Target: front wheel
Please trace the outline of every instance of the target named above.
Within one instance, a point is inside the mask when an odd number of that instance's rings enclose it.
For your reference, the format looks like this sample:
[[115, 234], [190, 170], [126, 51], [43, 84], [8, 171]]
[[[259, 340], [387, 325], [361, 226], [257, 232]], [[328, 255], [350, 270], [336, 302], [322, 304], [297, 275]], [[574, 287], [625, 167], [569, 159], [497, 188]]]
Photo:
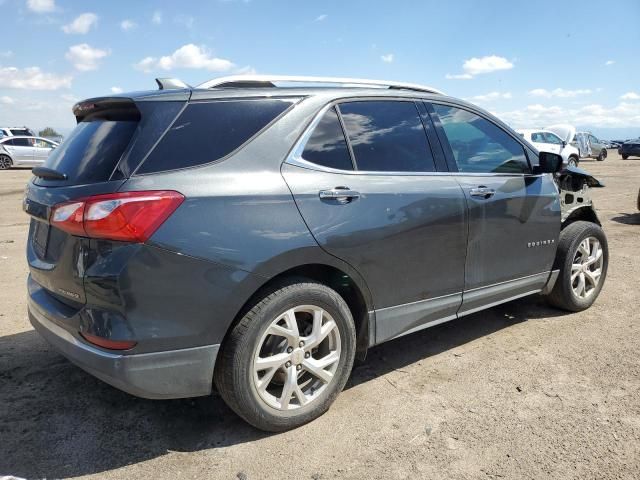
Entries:
[[608, 266], [608, 242], [603, 230], [596, 224], [583, 221], [576, 221], [561, 231], [559, 240], [554, 269], [559, 269], [559, 275], [553, 289], [548, 296], [548, 300], [552, 305], [562, 309], [574, 312], [585, 310], [591, 306], [599, 295], [605, 280]]
[[627, 160], [629, 157], [629, 155], [627, 155], [623, 154], [622, 157], [623, 160]]
[[607, 155], [606, 149], [605, 151], [603, 148], [597, 158], [597, 161], [603, 161], [606, 159]]
[[219, 392], [229, 407], [254, 427], [268, 431], [282, 431], [297, 427], [315, 419], [326, 412], [346, 383], [352, 368], [355, 354], [355, 327], [349, 308], [341, 296], [327, 286], [306, 280], [288, 283], [263, 296], [233, 328], [221, 348], [215, 368], [214, 379]]
[[12, 165], [12, 161], [10, 157], [6, 155], [0, 155], [0, 170], [3, 170], [10, 169]]
[[577, 158], [572, 156], [573, 157], [569, 157], [568, 162], [568, 166], [577, 167], [578, 165], [578, 160]]

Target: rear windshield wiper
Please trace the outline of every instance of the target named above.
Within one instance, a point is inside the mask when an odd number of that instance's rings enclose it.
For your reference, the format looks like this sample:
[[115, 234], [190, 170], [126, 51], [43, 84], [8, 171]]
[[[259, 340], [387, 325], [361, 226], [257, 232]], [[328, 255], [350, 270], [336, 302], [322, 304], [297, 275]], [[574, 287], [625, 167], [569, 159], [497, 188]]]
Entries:
[[32, 169], [32, 173], [36, 176], [40, 178], [54, 180], [64, 180], [68, 179], [67, 174], [56, 171], [56, 170], [40, 166], [39, 166]]

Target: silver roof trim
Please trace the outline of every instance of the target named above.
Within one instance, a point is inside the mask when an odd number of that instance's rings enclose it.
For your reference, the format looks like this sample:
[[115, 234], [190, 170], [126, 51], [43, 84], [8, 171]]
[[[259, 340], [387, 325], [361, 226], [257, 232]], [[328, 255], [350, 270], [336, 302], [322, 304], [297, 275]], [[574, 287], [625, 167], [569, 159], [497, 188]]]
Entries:
[[214, 78], [197, 86], [197, 88], [204, 89], [219, 87], [232, 87], [236, 84], [257, 83], [280, 83], [321, 84], [325, 86], [372, 88], [403, 89], [438, 94], [443, 94], [443, 92], [431, 87], [417, 84], [400, 82], [368, 79], [332, 77], [298, 76], [274, 75], [236, 75]]

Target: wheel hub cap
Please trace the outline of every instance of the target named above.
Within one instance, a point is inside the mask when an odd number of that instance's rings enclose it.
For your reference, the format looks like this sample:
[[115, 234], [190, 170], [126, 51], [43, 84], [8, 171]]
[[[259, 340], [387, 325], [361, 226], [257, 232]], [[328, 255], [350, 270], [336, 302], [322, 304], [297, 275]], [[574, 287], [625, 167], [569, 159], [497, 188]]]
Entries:
[[587, 298], [594, 294], [600, 282], [604, 259], [603, 250], [598, 239], [594, 237], [588, 237], [581, 242], [574, 256], [571, 272], [571, 287], [575, 295], [580, 298]]

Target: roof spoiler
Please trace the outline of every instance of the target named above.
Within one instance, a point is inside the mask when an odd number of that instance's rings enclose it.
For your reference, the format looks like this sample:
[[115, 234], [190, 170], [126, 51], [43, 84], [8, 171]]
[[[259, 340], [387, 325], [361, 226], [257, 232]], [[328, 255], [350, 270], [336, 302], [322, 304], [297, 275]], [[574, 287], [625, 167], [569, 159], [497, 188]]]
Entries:
[[178, 79], [172, 78], [156, 78], [155, 80], [158, 85], [159, 89], [160, 90], [183, 89], [187, 89], [191, 88], [189, 85]]

